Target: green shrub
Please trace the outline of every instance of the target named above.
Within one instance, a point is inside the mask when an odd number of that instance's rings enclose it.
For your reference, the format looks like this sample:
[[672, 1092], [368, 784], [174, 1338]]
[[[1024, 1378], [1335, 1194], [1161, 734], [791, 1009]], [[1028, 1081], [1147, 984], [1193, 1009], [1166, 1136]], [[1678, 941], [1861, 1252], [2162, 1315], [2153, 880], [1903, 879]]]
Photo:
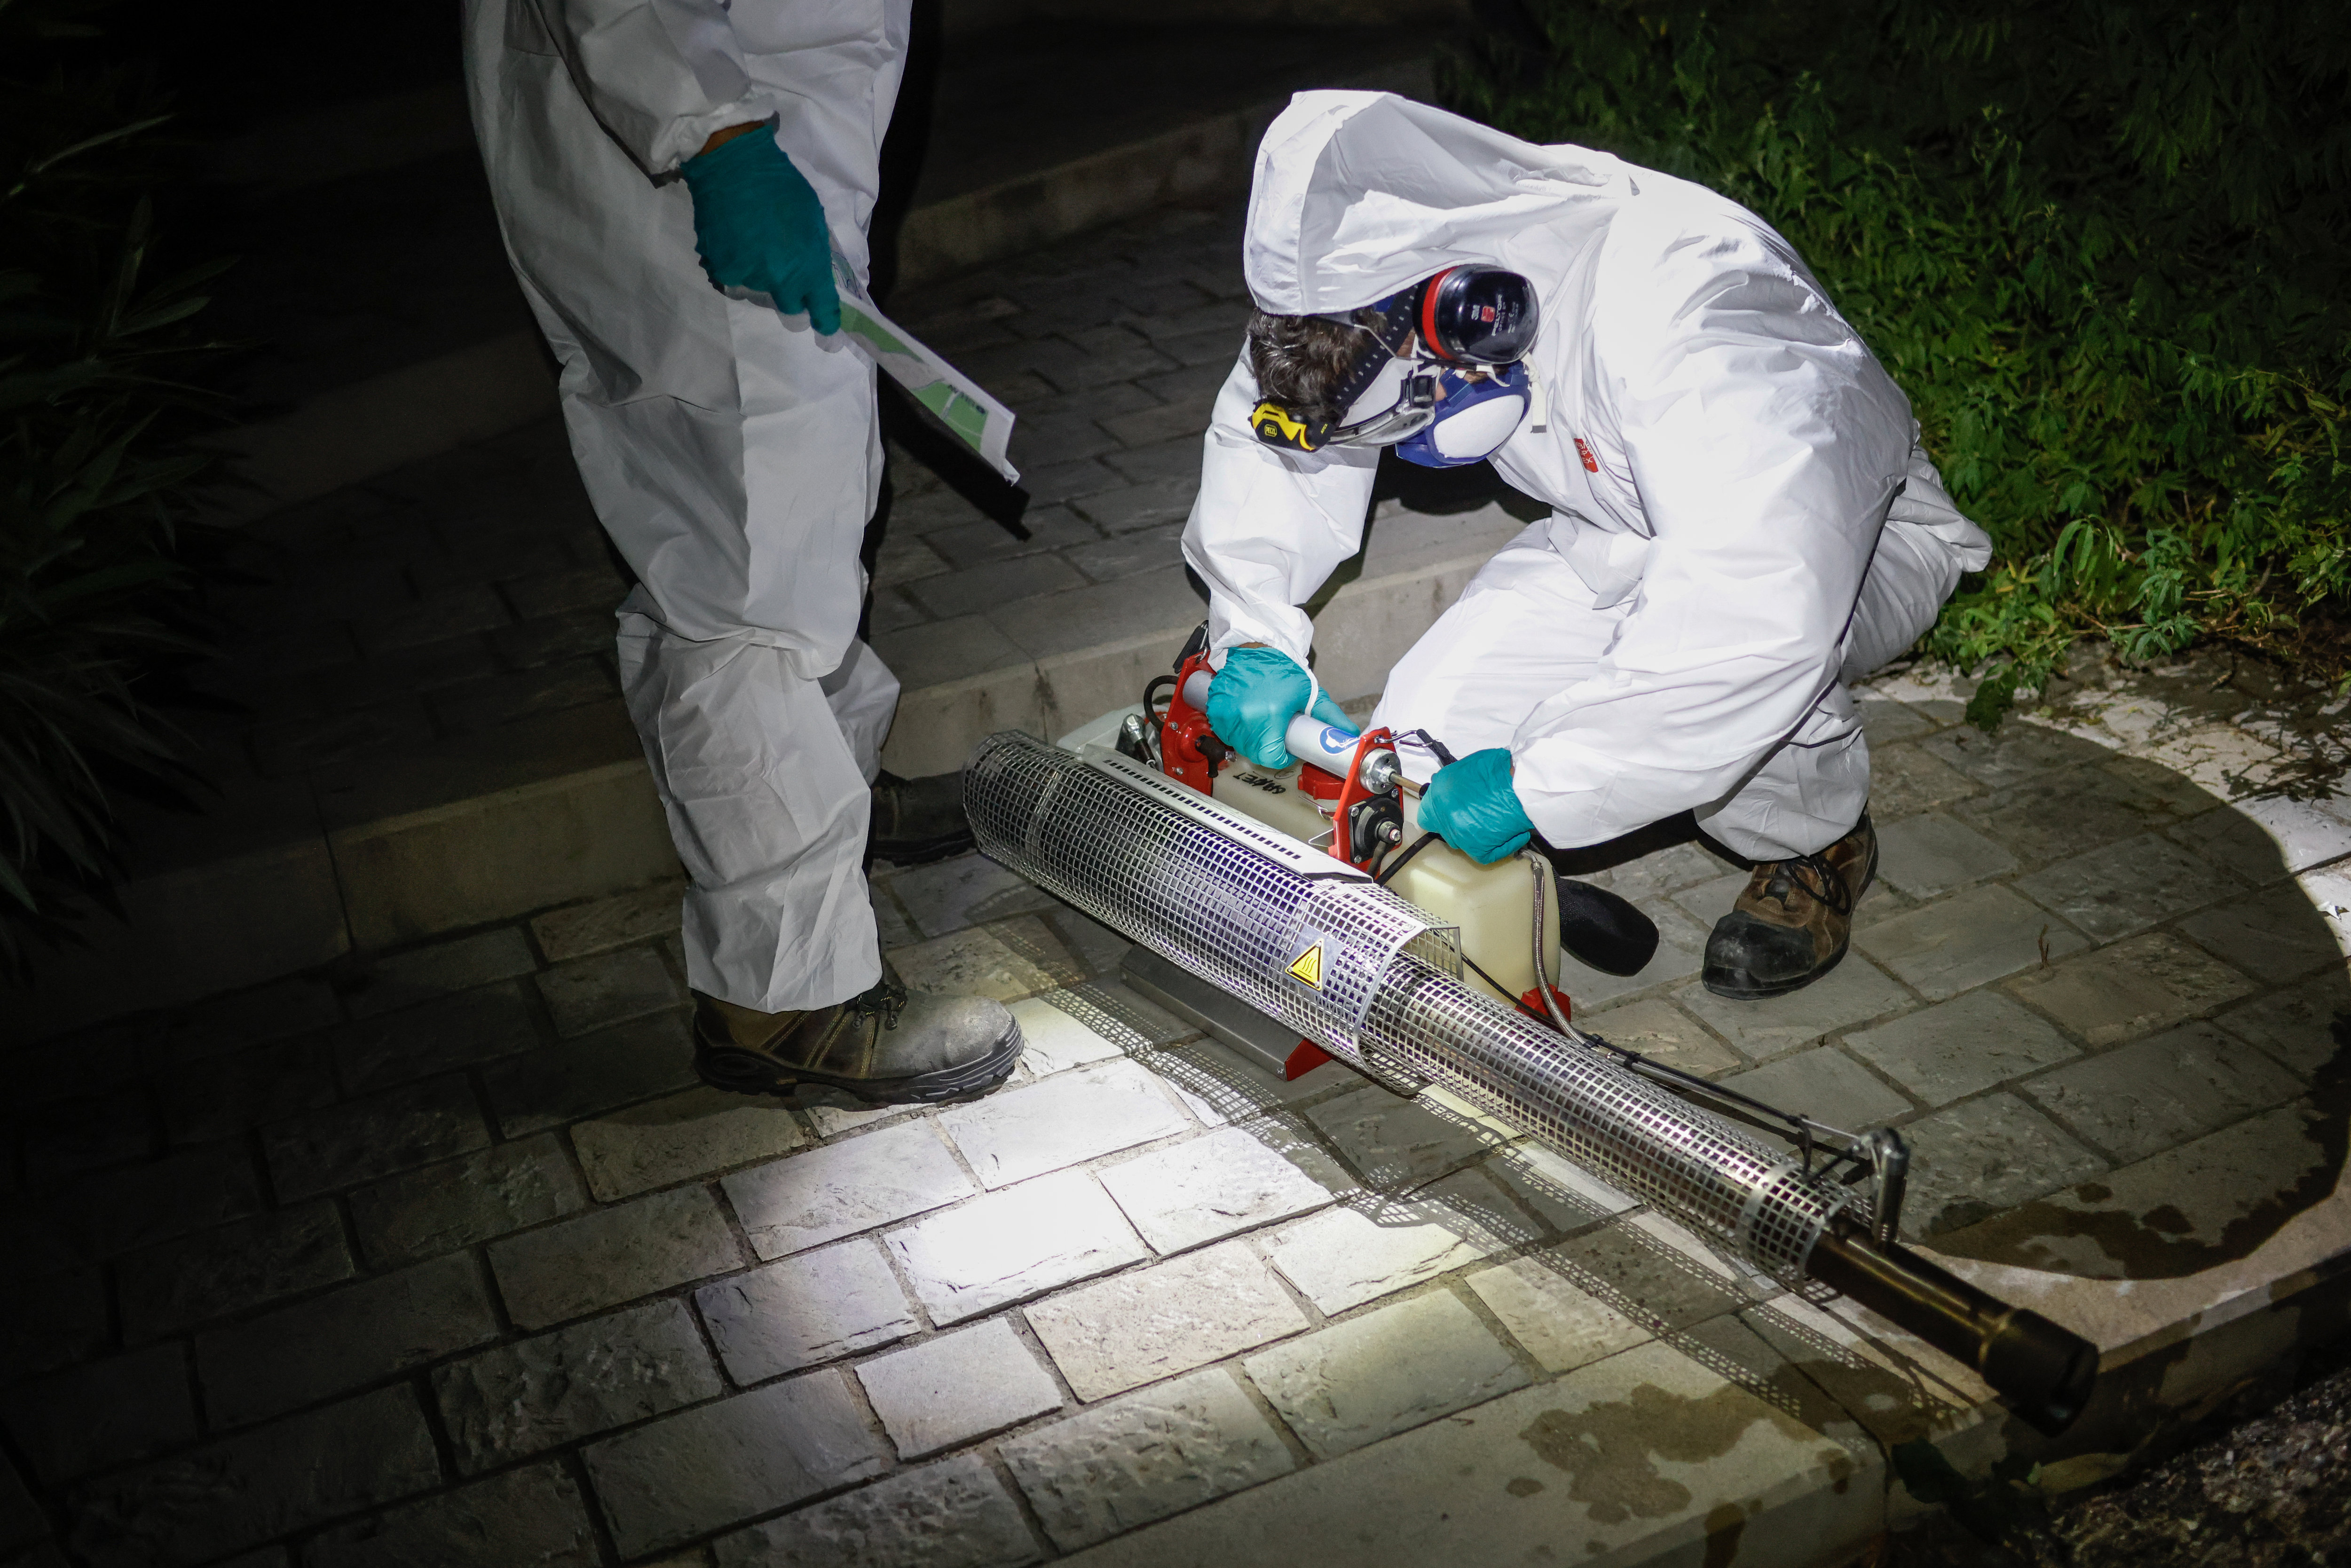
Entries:
[[1958, 500], [1995, 538], [1994, 566], [1963, 584], [1924, 648], [1964, 668], [1993, 667], [1970, 715], [1988, 726], [2083, 635], [2105, 636], [2126, 658], [2148, 659], [2216, 638], [2283, 657], [2321, 679], [2346, 680], [2351, 586], [2351, 468], [2344, 406], [2351, 395], [2351, 33], [2330, 6], [2270, 0], [2224, 6], [2165, 0], [1771, 0], [1717, 11], [1687, 1], [1530, 0], [1519, 22], [1452, 64], [1444, 85], [1454, 106], [1526, 138], [1595, 145], [1724, 191], [1785, 233], [1913, 401], [1928, 444]]
[[123, 783], [175, 777], [173, 734], [141, 698], [143, 675], [158, 659], [192, 648], [170, 612], [184, 584], [173, 527], [205, 465], [181, 442], [204, 397], [173, 379], [197, 344], [188, 320], [206, 301], [195, 290], [216, 266], [153, 285], [143, 276], [153, 242], [151, 190], [160, 178], [154, 133], [162, 120], [123, 72], [69, 64], [90, 33], [67, 6], [0, 3], [0, 975], [26, 977], [28, 936], [58, 937], [85, 894], [101, 895], [118, 871], [110, 795]]

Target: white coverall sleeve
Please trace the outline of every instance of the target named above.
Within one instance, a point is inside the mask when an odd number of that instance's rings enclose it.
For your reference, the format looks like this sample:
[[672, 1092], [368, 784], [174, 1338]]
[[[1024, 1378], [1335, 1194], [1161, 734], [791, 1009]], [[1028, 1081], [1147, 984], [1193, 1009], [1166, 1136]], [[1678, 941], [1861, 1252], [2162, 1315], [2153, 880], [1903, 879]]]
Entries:
[[1593, 674], [1538, 706], [1514, 737], [1514, 789], [1544, 838], [1565, 848], [1602, 841], [1677, 812], [1726, 799], [1774, 747], [1798, 735], [1836, 682], [1842, 640], [1896, 488], [1907, 470], [1913, 426], [1907, 400], [1791, 256], [1755, 233], [1668, 235], [1600, 286], [1625, 305], [1594, 322], [1599, 361], [1612, 379], [1621, 435], [1653, 535], [1636, 598]]
[[730, 126], [768, 120], [778, 110], [769, 92], [752, 79], [726, 10], [717, 0], [515, 0], [538, 5], [580, 90], [600, 122], [648, 176], [659, 178], [698, 152], [712, 133]]
[[1217, 396], [1205, 441], [1201, 487], [1181, 541], [1185, 558], [1210, 589], [1210, 647], [1219, 653], [1237, 645], [1262, 642], [1304, 663], [1311, 643], [1313, 623], [1301, 608], [1335, 569], [1359, 550], [1377, 462], [1376, 450], [1331, 449], [1311, 455], [1280, 451], [1257, 440], [1248, 420], [1259, 397], [1246, 350]]

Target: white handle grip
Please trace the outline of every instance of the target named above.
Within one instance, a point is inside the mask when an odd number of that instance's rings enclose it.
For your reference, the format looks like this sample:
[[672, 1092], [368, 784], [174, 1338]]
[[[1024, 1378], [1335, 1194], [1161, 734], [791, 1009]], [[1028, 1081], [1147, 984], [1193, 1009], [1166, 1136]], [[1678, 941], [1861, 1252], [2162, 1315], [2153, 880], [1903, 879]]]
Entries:
[[[1291, 718], [1284, 734], [1285, 746], [1294, 758], [1344, 777], [1362, 735], [1357, 731], [1329, 725], [1302, 712]], [[1182, 692], [1186, 703], [1205, 713], [1212, 676], [1207, 670], [1196, 671], [1185, 684]]]

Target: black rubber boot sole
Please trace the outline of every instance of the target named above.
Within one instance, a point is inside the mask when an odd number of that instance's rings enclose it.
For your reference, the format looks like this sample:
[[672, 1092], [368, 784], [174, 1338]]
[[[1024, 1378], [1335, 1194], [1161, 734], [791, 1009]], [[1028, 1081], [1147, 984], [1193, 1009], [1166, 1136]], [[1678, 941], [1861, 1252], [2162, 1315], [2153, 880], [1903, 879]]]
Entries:
[[789, 1065], [763, 1053], [736, 1046], [714, 1045], [697, 1037], [695, 1058], [696, 1073], [705, 1084], [727, 1092], [757, 1095], [789, 1095], [803, 1082], [836, 1089], [872, 1104], [935, 1104], [978, 1098], [993, 1091], [1010, 1076], [1026, 1043], [1016, 1019], [988, 1053], [959, 1067], [890, 1079], [861, 1079]]
[[1796, 977], [1776, 981], [1760, 981], [1744, 969], [1708, 965], [1702, 970], [1702, 984], [1708, 992], [1731, 999], [1765, 999], [1794, 992], [1823, 977], [1837, 967], [1850, 948], [1850, 938], [1817, 967]]

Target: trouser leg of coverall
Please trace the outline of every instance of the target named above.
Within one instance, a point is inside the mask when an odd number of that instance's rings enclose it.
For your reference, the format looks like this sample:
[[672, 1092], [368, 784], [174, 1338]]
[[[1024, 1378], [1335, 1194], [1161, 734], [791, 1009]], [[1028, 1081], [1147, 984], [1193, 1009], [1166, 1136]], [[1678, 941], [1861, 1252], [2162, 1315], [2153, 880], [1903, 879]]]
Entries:
[[[1539, 528], [1506, 547], [1474, 577], [1458, 600], [1395, 666], [1372, 723], [1405, 732], [1424, 727], [1457, 757], [1492, 747], [1508, 747], [1537, 705], [1593, 674], [1633, 600], [1602, 609], [1575, 570], [1545, 542]], [[1841, 680], [1728, 799], [1698, 810], [1699, 823], [1732, 851], [1756, 860], [1782, 860], [1824, 848], [1852, 829], [1868, 799], [1868, 758], [1858, 716]], [[1857, 678], [1907, 648], [1932, 622], [1959, 570], [1946, 546], [1920, 530], [1887, 524], [1845, 641], [1844, 678]], [[1422, 778], [1435, 759], [1405, 743], [1398, 750], [1408, 772]]]
[[827, 1006], [867, 988], [880, 977], [877, 939], [862, 865], [872, 779], [899, 685], [862, 642], [831, 676], [814, 681], [794, 674], [786, 652], [748, 635], [698, 642], [678, 637], [644, 614], [624, 609], [619, 644], [624, 693], [643, 738], [677, 850], [691, 879], [683, 915], [689, 983], [697, 991], [735, 1000], [742, 976], [769, 977], [767, 993], [740, 1004], [770, 1012]]

